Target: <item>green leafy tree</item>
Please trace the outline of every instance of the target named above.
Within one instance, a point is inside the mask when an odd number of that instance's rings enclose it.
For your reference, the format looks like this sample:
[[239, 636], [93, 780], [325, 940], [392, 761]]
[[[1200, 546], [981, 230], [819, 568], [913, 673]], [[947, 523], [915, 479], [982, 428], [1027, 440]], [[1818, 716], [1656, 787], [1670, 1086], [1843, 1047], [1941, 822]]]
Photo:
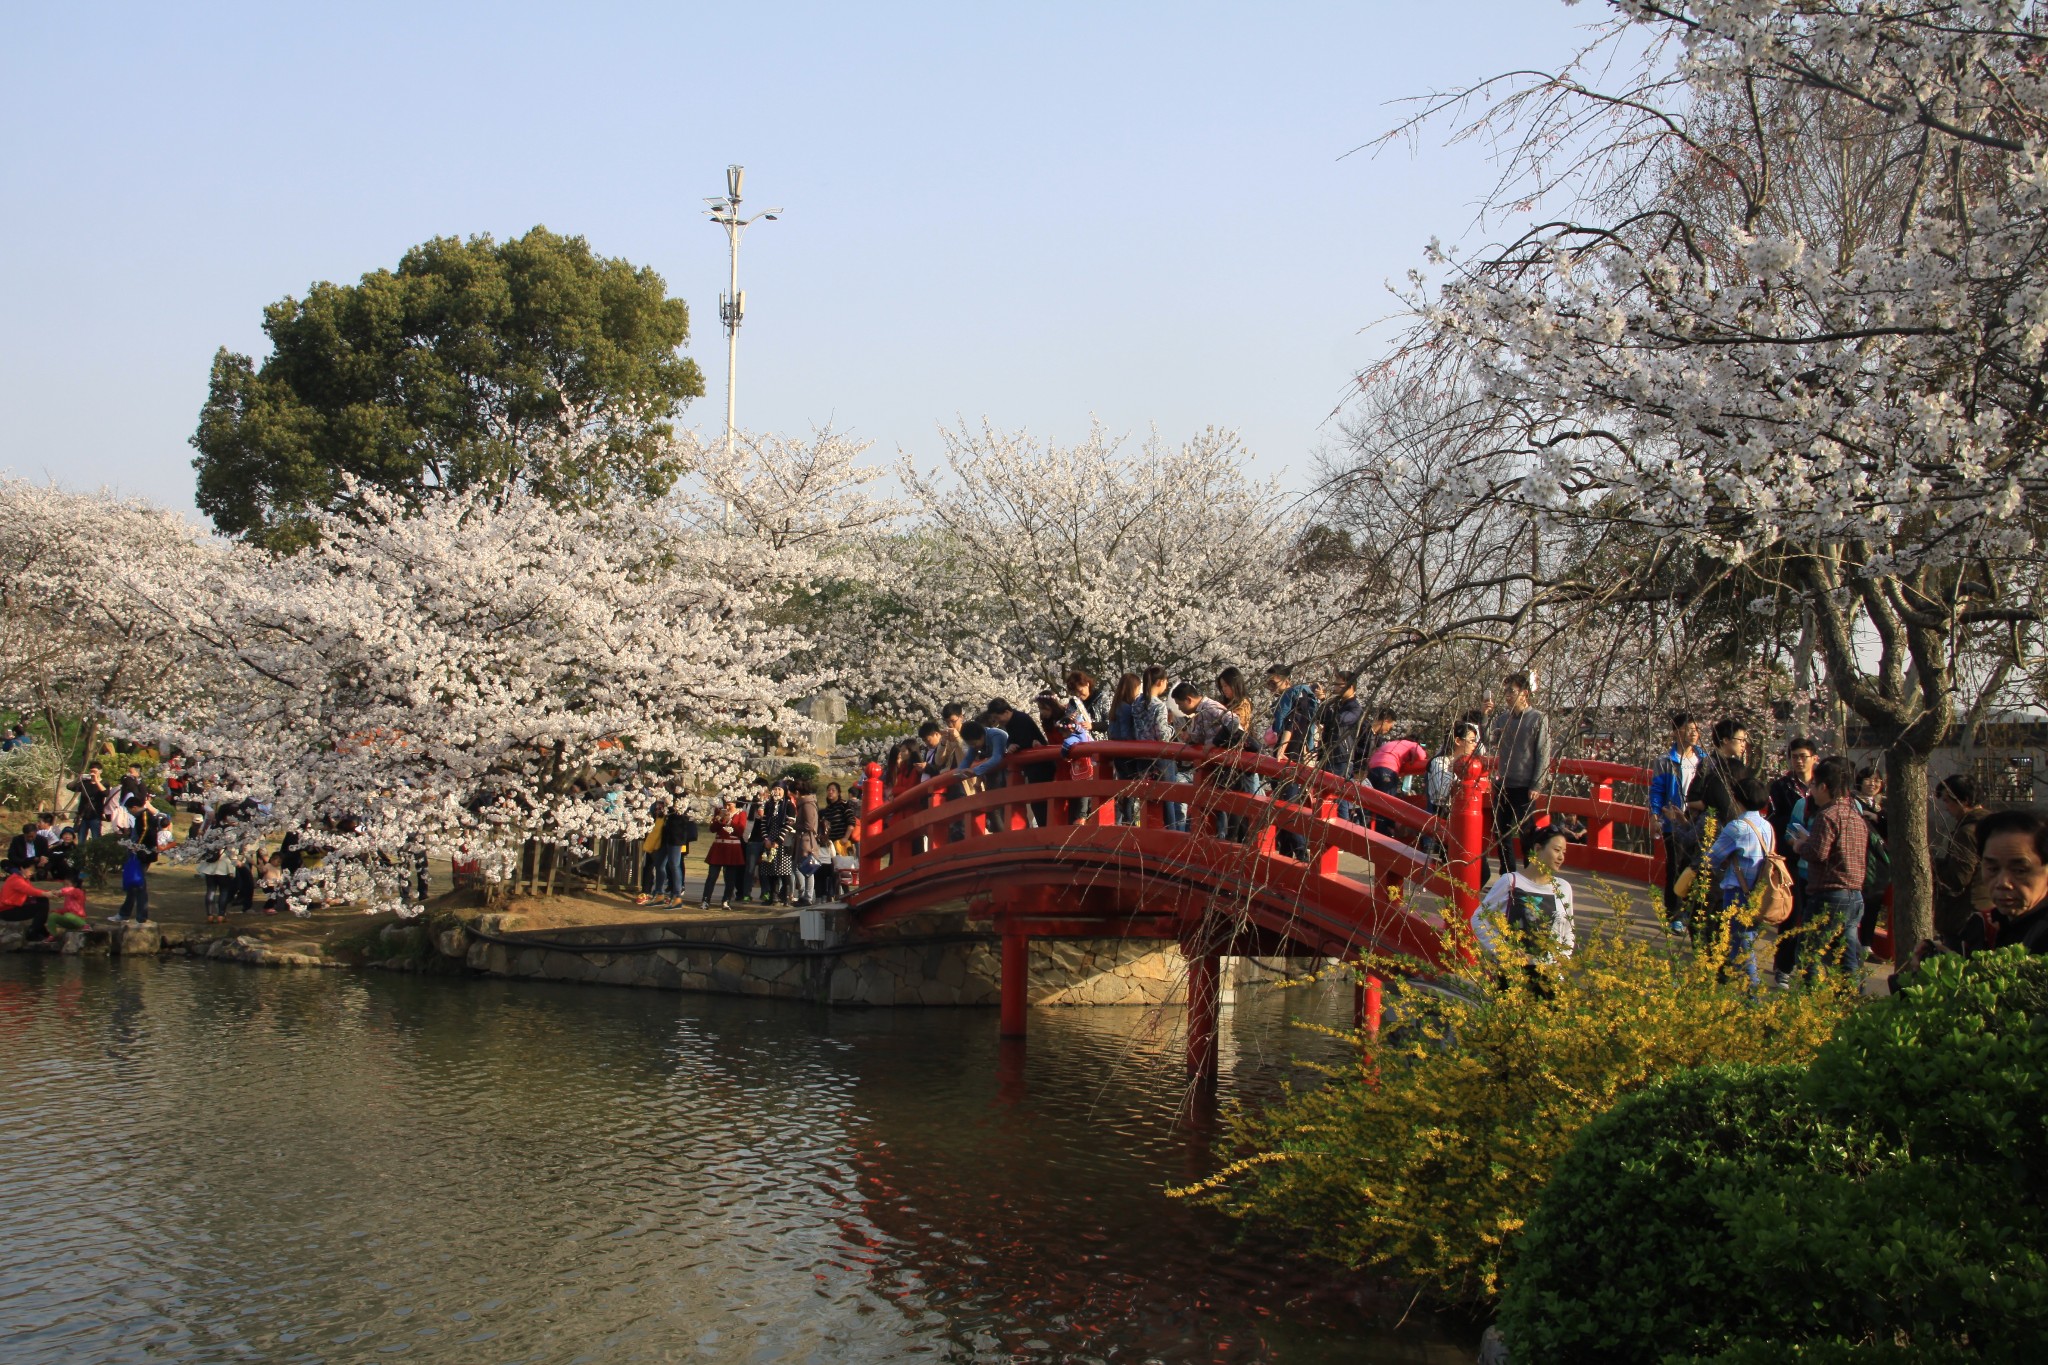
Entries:
[[260, 364], [224, 348], [217, 353], [197, 433], [198, 504], [221, 530], [284, 549], [306, 542], [311, 510], [347, 510], [357, 487], [376, 487], [416, 502], [439, 493], [524, 486], [560, 502], [588, 503], [614, 496], [658, 496], [681, 472], [669, 446], [670, 420], [684, 402], [704, 392], [701, 371], [677, 349], [688, 339], [688, 309], [652, 270], [596, 255], [582, 237], [562, 237], [538, 226], [514, 240], [437, 238], [407, 251], [396, 270], [373, 270], [354, 285], [317, 282], [302, 299], [288, 297], [266, 308], [264, 327], [274, 349]]

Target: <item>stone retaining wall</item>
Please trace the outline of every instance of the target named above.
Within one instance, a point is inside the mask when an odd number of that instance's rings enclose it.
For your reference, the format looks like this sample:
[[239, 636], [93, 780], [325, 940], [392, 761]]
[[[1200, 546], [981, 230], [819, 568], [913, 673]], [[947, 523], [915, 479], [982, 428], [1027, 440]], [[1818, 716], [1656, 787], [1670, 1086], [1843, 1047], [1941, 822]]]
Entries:
[[[916, 917], [892, 925], [872, 941], [856, 943], [805, 942], [797, 918], [534, 931], [530, 936], [575, 948], [523, 944], [516, 921], [488, 915], [477, 926], [492, 937], [471, 937], [464, 959], [470, 970], [494, 976], [685, 990], [862, 1005], [993, 1005], [1000, 999], [1000, 955], [997, 943], [979, 936], [963, 912]], [[1178, 947], [1117, 939], [1032, 942], [1030, 1002], [1049, 1005], [1162, 1004], [1183, 999], [1185, 971]], [[729, 945], [604, 952], [605, 943], [642, 943], [663, 937]]]
[[0, 923], [0, 951], [21, 951], [70, 956], [155, 956], [177, 953], [214, 960], [273, 967], [337, 967], [346, 965], [325, 957], [319, 944], [310, 940], [269, 944], [252, 936], [195, 934], [188, 926], [160, 925], [154, 921], [129, 925], [94, 924], [86, 929], [55, 934], [36, 944], [25, 943], [26, 926], [16, 923]]

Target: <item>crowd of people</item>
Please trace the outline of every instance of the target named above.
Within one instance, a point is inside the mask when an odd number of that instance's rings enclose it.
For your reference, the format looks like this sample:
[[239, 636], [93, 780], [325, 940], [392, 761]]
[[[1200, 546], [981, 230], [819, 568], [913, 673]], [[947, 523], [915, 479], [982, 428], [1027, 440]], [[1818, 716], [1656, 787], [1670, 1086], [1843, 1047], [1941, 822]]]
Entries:
[[[207, 801], [189, 789], [174, 758], [159, 774], [168, 791], [161, 795], [152, 790], [139, 766], [132, 765], [110, 786], [102, 763], [91, 763], [69, 786], [76, 799], [71, 823], [59, 826], [54, 812], [44, 811], [9, 841], [1, 873], [22, 883], [0, 899], [7, 906], [0, 918], [28, 919], [47, 906], [48, 894], [35, 888], [37, 883], [56, 883], [74, 911], [83, 914], [86, 844], [109, 838], [117, 840], [123, 903], [106, 921], [117, 925], [150, 922], [150, 876], [176, 842], [175, 815], [182, 807], [194, 815], [185, 837], [194, 840], [209, 826], [247, 822], [255, 813], [254, 802]], [[274, 854], [254, 839], [207, 855], [195, 866], [205, 885], [206, 922], [225, 923], [230, 911], [277, 913], [286, 903], [286, 880], [302, 864], [287, 839], [285, 848]]]
[[[4, 862], [0, 864], [0, 919], [28, 923], [27, 937], [34, 942], [54, 930], [84, 927], [84, 844], [111, 833], [119, 836], [122, 845], [124, 902], [120, 912], [108, 918], [115, 922], [145, 922], [148, 918], [148, 870], [171, 844], [169, 816], [156, 806], [137, 769], [131, 766], [115, 788], [107, 787], [100, 764], [92, 764], [70, 787], [78, 796], [74, 822], [60, 827], [53, 812], [43, 811], [9, 840]], [[35, 884], [56, 884], [63, 909], [52, 911], [49, 893]], [[18, 724], [7, 742], [16, 746], [35, 742]]]
[[[1668, 848], [1664, 901], [1673, 932], [1728, 939], [1728, 956], [1753, 982], [1760, 979], [1755, 923], [1734, 911], [1754, 898], [1759, 880], [1780, 864], [1791, 906], [1776, 943], [1771, 968], [1775, 985], [1813, 978], [1829, 964], [1856, 973], [1874, 938], [1891, 879], [1884, 773], [1839, 755], [1823, 758], [1815, 741], [1797, 736], [1785, 745], [1782, 770], [1768, 780], [1750, 763], [1750, 731], [1738, 718], [1716, 722], [1703, 748], [1700, 725], [1687, 713], [1674, 713], [1669, 751], [1654, 764], [1649, 800]], [[1973, 778], [1957, 773], [1940, 779], [1934, 792], [1935, 812], [1908, 811], [1899, 818], [1928, 818], [1933, 829], [1934, 937], [1920, 951], [1975, 951], [2001, 943], [2023, 942], [2032, 951], [2048, 951], [2048, 893], [2029, 896], [2027, 874], [2048, 850], [2048, 826], [2029, 811], [1991, 812], [1980, 802]], [[1706, 923], [1687, 923], [1684, 878], [1709, 877]]]
[[825, 784], [821, 799], [815, 779], [801, 775], [757, 778], [751, 795], [719, 797], [711, 803], [706, 823], [700, 824], [682, 793], [672, 793], [654, 806], [652, 826], [643, 843], [642, 893], [637, 904], [679, 907], [689, 903], [683, 868], [691, 846], [709, 829], [709, 843], [705, 852], [706, 877], [697, 901], [700, 906], [781, 905], [802, 908], [840, 895], [839, 871], [853, 856], [857, 807], [836, 781]]
[[[1094, 740], [1166, 742], [1268, 755], [1282, 763], [1272, 795], [1304, 804], [1317, 771], [1410, 799], [1436, 816], [1449, 813], [1467, 758], [1485, 754], [1493, 772], [1492, 846], [1484, 852], [1482, 911], [1568, 955], [1573, 944], [1571, 888], [1559, 874], [1583, 830], [1566, 817], [1539, 812], [1556, 773], [1551, 725], [1526, 671], [1502, 679], [1502, 704], [1469, 711], [1452, 723], [1435, 753], [1389, 709], [1369, 709], [1352, 674], [1305, 681], [1282, 664], [1266, 669], [1260, 697], [1236, 668], [1224, 668], [1206, 685], [1155, 665], [1123, 674], [1110, 688], [1079, 667], [1021, 710], [999, 696], [980, 708], [951, 703], [890, 751], [882, 766], [892, 794], [943, 776], [947, 801], [999, 784], [1049, 782], [1072, 745]], [[1759, 904], [1785, 901], [1769, 970], [1778, 987], [1836, 970], [1856, 974], [1878, 928], [1890, 876], [1884, 775], [1797, 737], [1784, 746], [1782, 769], [1769, 777], [1751, 762], [1749, 729], [1739, 718], [1720, 719], [1707, 734], [1690, 714], [1671, 715], [1669, 749], [1652, 763], [1647, 802], [1667, 849], [1662, 899], [1671, 933], [1725, 950], [1727, 969], [1761, 983]], [[756, 779], [749, 793], [713, 799], [699, 816], [679, 789], [658, 800], [641, 851], [641, 905], [686, 905], [685, 858], [708, 835], [698, 905], [811, 905], [841, 895], [841, 871], [856, 864], [859, 807], [836, 782], [822, 788], [802, 772]], [[2048, 824], [2026, 812], [1988, 812], [1967, 775], [1952, 775], [1936, 786], [1934, 951], [1970, 952], [2009, 942], [2048, 952]], [[40, 938], [53, 911], [39, 882], [76, 890], [83, 885], [82, 845], [111, 833], [123, 841], [122, 904], [113, 922], [148, 921], [150, 870], [170, 844], [177, 791], [160, 804], [133, 765], [111, 787], [97, 763], [75, 780], [76, 819], [64, 826], [46, 811], [7, 842], [0, 919], [26, 921]], [[313, 838], [291, 835], [273, 855], [260, 841], [210, 840], [202, 863], [207, 922], [285, 906], [288, 878], [320, 853]], [[1185, 805], [1115, 798], [1117, 822], [1188, 829]], [[1187, 781], [1178, 760], [1116, 758], [1110, 771], [1120, 780]], [[241, 802], [196, 800], [190, 837], [253, 817]], [[1239, 841], [1251, 836], [1244, 818], [1217, 812], [1214, 834]], [[1277, 852], [1304, 857], [1307, 840], [1295, 830], [1274, 830]], [[1339, 814], [1401, 834], [1401, 828], [1345, 800]], [[1266, 780], [1240, 769], [1214, 778], [1256, 795]], [[1049, 823], [1048, 801], [1019, 800], [1026, 823]], [[183, 773], [167, 762], [161, 780], [179, 786]]]
[[[1026, 712], [999, 696], [977, 711], [965, 703], [951, 703], [890, 752], [883, 765], [889, 790], [897, 794], [927, 780], [952, 775], [947, 794], [955, 799], [1007, 781], [1012, 768], [1024, 784], [1052, 779], [1060, 753], [1077, 743], [1098, 740], [1173, 743], [1270, 755], [1299, 774], [1277, 783], [1274, 794], [1282, 800], [1303, 800], [1304, 780], [1312, 770], [1364, 781], [1376, 790], [1392, 794], [1421, 779], [1428, 803], [1447, 802], [1451, 785], [1416, 734], [1397, 732], [1397, 717], [1390, 709], [1369, 715], [1353, 673], [1339, 673], [1326, 680], [1297, 680], [1291, 667], [1277, 664], [1265, 672], [1263, 708], [1238, 668], [1225, 668], [1207, 685], [1196, 679], [1173, 680], [1166, 668], [1155, 665], [1125, 673], [1108, 689], [1083, 668], [1066, 673], [1063, 690], [1039, 692]], [[1115, 778], [1182, 782], [1188, 775], [1178, 760], [1112, 759]], [[1187, 830], [1188, 814], [1183, 803], [1165, 802], [1158, 817], [1167, 829]], [[1300, 857], [1307, 842], [1298, 832], [1281, 828], [1275, 833], [1280, 852]], [[1118, 797], [1113, 814], [1121, 825], [1141, 823], [1140, 801]], [[1244, 838], [1243, 820], [1218, 813], [1216, 831], [1221, 837]], [[1027, 822], [1043, 826], [1049, 817], [1045, 801], [1026, 803]], [[1245, 792], [1263, 791], [1263, 778], [1246, 771], [1234, 779]], [[1010, 754], [1041, 751], [1045, 758], [1011, 765]], [[1346, 819], [1362, 815], [1354, 802], [1339, 803]]]
[[[1350, 674], [1310, 683], [1280, 665], [1267, 670], [1262, 708], [1236, 668], [1223, 670], [1208, 688], [1154, 666], [1125, 674], [1106, 691], [1083, 669], [1067, 673], [1064, 692], [1041, 692], [1027, 715], [1000, 697], [979, 710], [952, 703], [891, 752], [884, 766], [892, 793], [951, 773], [950, 796], [974, 792], [1014, 768], [1027, 783], [1051, 777], [1054, 752], [1081, 739], [1164, 741], [1269, 754], [1295, 768], [1273, 791], [1282, 800], [1302, 801], [1309, 770], [1356, 779], [1383, 793], [1417, 795], [1432, 815], [1449, 812], [1466, 758], [1483, 753], [1492, 771], [1492, 843], [1484, 860], [1481, 912], [1568, 954], [1573, 943], [1571, 888], [1558, 873], [1585, 828], [1566, 816], [1536, 812], [1557, 771], [1550, 720], [1535, 704], [1533, 677], [1519, 670], [1502, 679], [1501, 704], [1470, 711], [1454, 722], [1436, 756], [1387, 709], [1369, 713]], [[1721, 719], [1706, 738], [1691, 715], [1675, 714], [1670, 750], [1652, 764], [1648, 803], [1667, 846], [1664, 904], [1672, 933], [1724, 950], [1727, 970], [1761, 985], [1759, 904], [1784, 901], [1770, 968], [1774, 986], [1817, 980], [1830, 970], [1856, 975], [1877, 931], [1890, 882], [1884, 775], [1797, 737], [1785, 746], [1783, 770], [1770, 778], [1750, 765], [1748, 728], [1740, 719]], [[1967, 775], [1952, 775], [1937, 784], [1935, 939], [1925, 951], [1971, 951], [2013, 941], [2048, 952], [2048, 825], [2027, 812], [1988, 812]], [[1172, 761], [1118, 759], [1114, 774], [1121, 779], [1186, 780], [1182, 765]], [[1302, 835], [1276, 830], [1278, 852], [1300, 857], [1307, 847]], [[1167, 828], [1186, 829], [1185, 808], [1165, 802], [1159, 817]], [[1119, 823], [1141, 822], [1140, 803], [1124, 797], [1115, 804]], [[1005, 766], [1012, 751], [1042, 749], [1048, 761]], [[1243, 822], [1217, 816], [1218, 835], [1243, 838]], [[1044, 824], [1045, 802], [1035, 802], [1027, 819]], [[1363, 813], [1344, 801], [1339, 813], [1355, 821]], [[1256, 791], [1261, 779], [1247, 773], [1236, 780]]]

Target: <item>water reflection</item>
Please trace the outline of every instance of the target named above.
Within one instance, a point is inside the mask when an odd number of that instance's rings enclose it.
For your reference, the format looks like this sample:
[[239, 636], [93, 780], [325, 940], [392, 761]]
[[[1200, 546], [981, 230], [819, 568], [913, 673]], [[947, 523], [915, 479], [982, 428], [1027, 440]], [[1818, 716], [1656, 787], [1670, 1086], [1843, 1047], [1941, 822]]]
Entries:
[[[829, 1011], [785, 1004], [576, 987], [259, 971], [187, 962], [116, 963], [0, 958], [0, 1143], [14, 1159], [0, 1175], [0, 1359], [11, 1361], [358, 1360], [405, 1354], [444, 1361], [809, 1360], [1464, 1360], [1470, 1353], [1413, 1328], [1392, 1336], [1312, 1277], [1276, 1275], [1271, 1254], [1231, 1247], [1228, 1227], [1159, 1196], [1159, 1186], [1207, 1170], [1207, 1135], [1175, 1118], [1183, 1096], [1172, 1018], [1125, 1010], [1036, 1011], [1026, 1052], [998, 1042], [991, 1013], [963, 1011]], [[1289, 1009], [1340, 1019], [1343, 1001], [1292, 994], [1241, 1001], [1226, 1042], [1223, 1096], [1272, 1085], [1289, 1052], [1316, 1051], [1316, 1038], [1282, 1026]]]

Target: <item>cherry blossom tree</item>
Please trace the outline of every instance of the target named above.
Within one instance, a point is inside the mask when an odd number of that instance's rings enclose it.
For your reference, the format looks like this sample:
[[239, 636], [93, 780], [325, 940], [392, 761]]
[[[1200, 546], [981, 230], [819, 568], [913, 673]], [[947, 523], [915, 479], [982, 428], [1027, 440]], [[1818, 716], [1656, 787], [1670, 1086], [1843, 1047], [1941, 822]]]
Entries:
[[852, 690], [899, 706], [930, 708], [951, 699], [1030, 695], [1078, 664], [1106, 677], [1153, 662], [1205, 682], [1224, 663], [1255, 670], [1269, 663], [1325, 660], [1342, 651], [1341, 610], [1329, 576], [1303, 568], [1300, 556], [1307, 521], [1293, 499], [1245, 477], [1246, 453], [1233, 435], [1210, 429], [1175, 447], [1154, 436], [1133, 450], [1098, 428], [1070, 447], [983, 426], [942, 432], [943, 454], [935, 467], [904, 460], [897, 475], [916, 511], [912, 529], [875, 542], [874, 587], [851, 606], [835, 629], [858, 646], [839, 662]]
[[166, 607], [220, 552], [177, 516], [145, 502], [102, 492], [80, 493], [15, 479], [0, 479], [0, 706], [42, 717], [53, 736], [72, 718], [81, 722], [80, 745], [89, 760], [108, 712], [152, 695], [167, 702], [183, 701], [193, 681], [181, 667], [174, 622]]
[[563, 508], [520, 490], [452, 495], [413, 509], [376, 490], [356, 490], [349, 515], [320, 514], [310, 548], [285, 556], [242, 545], [218, 557], [166, 605], [193, 658], [214, 675], [203, 704], [173, 709], [139, 704], [130, 724], [148, 725], [191, 755], [191, 767], [260, 802], [262, 831], [302, 830], [330, 850], [326, 871], [347, 891], [381, 903], [404, 898], [415, 859], [466, 850], [502, 879], [527, 840], [572, 847], [645, 829], [650, 776], [698, 788], [734, 780], [751, 747], [748, 732], [788, 723], [779, 671], [797, 636], [761, 622], [725, 575], [724, 545], [679, 528], [656, 507]]
[[721, 441], [711, 441], [687, 431], [675, 443], [675, 461], [690, 472], [672, 501], [682, 514], [697, 526], [759, 542], [779, 556], [796, 551], [827, 555], [867, 536], [883, 532], [907, 510], [903, 502], [879, 491], [888, 471], [861, 458], [871, 445], [825, 428], [815, 429], [807, 439], [771, 433], [736, 431], [730, 455]]
[[[1613, 22], [1577, 66], [1555, 75], [1509, 77], [1432, 101], [1423, 116], [1489, 105], [1460, 130], [1507, 148], [1499, 209], [1538, 209], [1533, 226], [1469, 259], [1438, 252], [1441, 284], [1416, 294], [1417, 329], [1401, 359], [1471, 375], [1500, 419], [1491, 496], [1549, 527], [1620, 527], [1742, 568], [1796, 602], [1818, 642], [1830, 687], [1883, 745], [1895, 808], [1926, 809], [1928, 752], [1950, 732], [1972, 650], [2024, 651], [2041, 609], [2029, 591], [2040, 556], [2048, 280], [2048, 40], [2038, 5], [1997, 0], [1900, 5], [1884, 0], [1616, 0]], [[1890, 821], [1900, 927], [1907, 949], [1931, 933], [1931, 878], [1924, 821]]]

